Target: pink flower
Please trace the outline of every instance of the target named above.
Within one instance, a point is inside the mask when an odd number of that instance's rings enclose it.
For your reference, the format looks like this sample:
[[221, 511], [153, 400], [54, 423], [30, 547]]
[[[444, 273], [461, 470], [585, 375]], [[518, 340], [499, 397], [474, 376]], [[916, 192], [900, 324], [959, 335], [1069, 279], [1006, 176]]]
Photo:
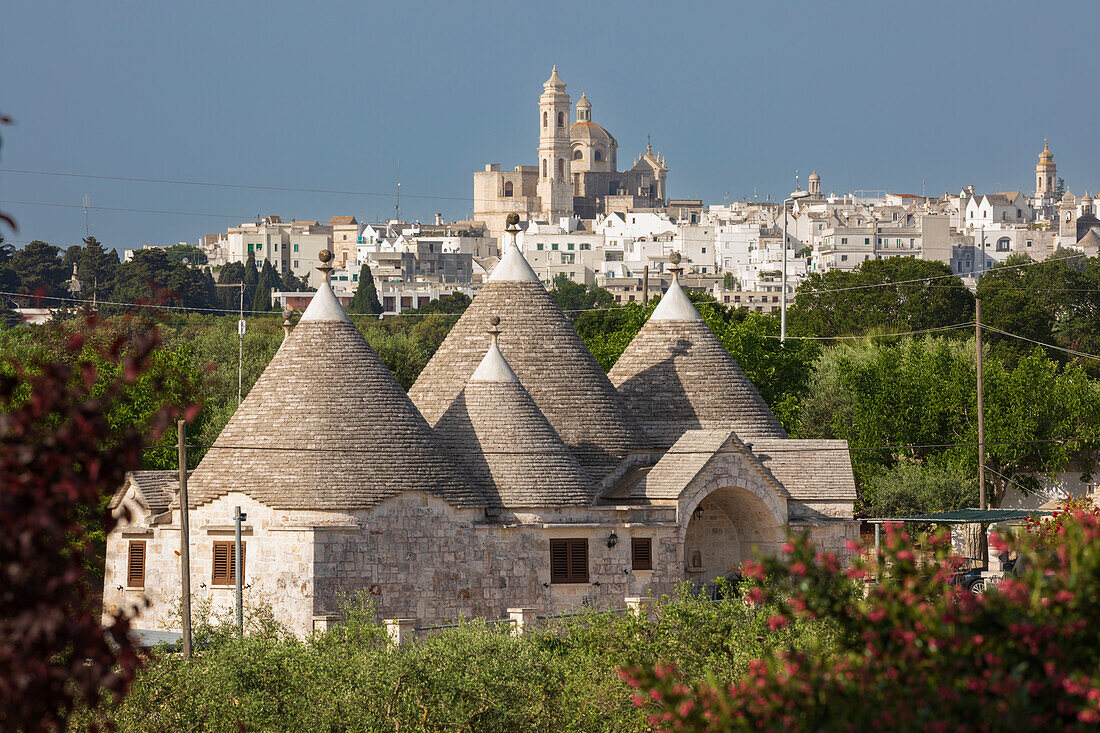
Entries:
[[788, 625], [788, 620], [781, 616], [775, 615], [777, 616], [771, 616], [768, 620], [768, 626], [771, 631], [776, 631]]

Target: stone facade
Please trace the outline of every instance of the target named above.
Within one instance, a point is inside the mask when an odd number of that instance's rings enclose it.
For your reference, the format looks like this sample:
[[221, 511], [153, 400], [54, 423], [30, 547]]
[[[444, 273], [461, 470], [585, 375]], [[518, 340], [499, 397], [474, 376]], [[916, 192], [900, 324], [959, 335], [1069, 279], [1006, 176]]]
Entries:
[[[431, 624], [463, 617], [503, 618], [516, 606], [551, 614], [583, 607], [622, 608], [627, 598], [670, 593], [684, 579], [700, 584], [737, 573], [745, 559], [778, 552], [788, 529], [807, 532], [824, 547], [845, 554], [859, 527], [851, 515], [856, 492], [845, 441], [789, 439], [731, 357], [699, 346], [716, 341], [675, 281], [653, 317], [661, 328], [644, 328], [630, 365], [633, 375], [647, 375], [676, 348], [676, 378], [652, 381], [653, 401], [627, 400], [605, 375], [513, 243], [407, 396], [350, 321], [328, 283], [331, 267], [306, 311], [188, 481], [191, 576], [194, 607], [231, 617], [236, 595], [225, 568], [215, 574], [215, 543], [233, 542], [235, 507], [243, 509], [245, 605], [270, 607], [278, 621], [303, 637], [338, 620], [343, 598], [364, 592], [375, 601], [379, 615]], [[107, 613], [148, 602], [134, 623], [137, 628], [177, 630], [181, 580], [181, 509], [174, 472], [135, 472], [112, 500], [112, 510], [126, 518], [108, 537], [103, 601]], [[632, 541], [645, 538], [651, 542], [652, 568], [634, 569]], [[744, 399], [714, 402], [697, 390], [739, 392]], [[143, 572], [130, 573], [131, 549], [144, 550]], [[573, 540], [566, 557], [552, 557], [555, 540]], [[672, 431], [656, 431], [653, 420], [664, 410]], [[681, 348], [686, 333], [695, 347]]]
[[[482, 510], [459, 509], [428, 493], [412, 491], [389, 499], [368, 512], [338, 513], [272, 510], [242, 494], [230, 494], [190, 512], [193, 605], [209, 605], [216, 616], [230, 617], [235, 599], [234, 586], [212, 586], [213, 542], [233, 540], [232, 519], [236, 505], [249, 516], [241, 535], [245, 546], [244, 601], [247, 607], [270, 606], [277, 619], [301, 636], [339, 615], [342, 598], [363, 590], [377, 602], [380, 616], [435, 622], [462, 617], [504, 618], [508, 607], [527, 607], [550, 613], [583, 607], [621, 607], [624, 597], [668, 594], [683, 577], [673, 508], [669, 507], [607, 507], [514, 513], [502, 520], [489, 522]], [[177, 509], [163, 524], [116, 529], [108, 540], [104, 601], [105, 611], [136, 607], [144, 596], [150, 607], [139, 610], [135, 627], [179, 630], [180, 534]], [[587, 538], [589, 551], [589, 583], [551, 584], [548, 547], [551, 538]], [[145, 588], [125, 587], [127, 543], [134, 539], [148, 542]], [[631, 537], [652, 538], [653, 571], [631, 571]], [[614, 547], [607, 547], [612, 531], [618, 537]]]

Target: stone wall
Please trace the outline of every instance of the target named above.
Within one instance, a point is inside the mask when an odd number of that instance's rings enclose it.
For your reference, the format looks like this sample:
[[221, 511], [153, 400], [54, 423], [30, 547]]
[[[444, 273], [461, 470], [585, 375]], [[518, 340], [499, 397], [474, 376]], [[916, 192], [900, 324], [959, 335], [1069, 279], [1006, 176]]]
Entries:
[[[437, 498], [418, 492], [409, 492], [386, 501], [362, 517], [363, 529], [359, 532], [318, 532], [316, 616], [337, 613], [340, 595], [364, 589], [376, 599], [382, 617], [415, 618], [425, 623], [472, 616], [503, 618], [508, 607], [528, 607], [547, 613], [589, 606], [622, 608], [625, 597], [670, 592], [681, 574], [671, 510], [658, 508], [606, 509], [561, 509], [507, 516], [490, 524], [479, 510], [456, 510]], [[550, 584], [549, 547], [550, 538], [588, 538], [590, 581], [586, 584]], [[654, 571], [631, 571], [631, 536], [653, 538]], [[612, 530], [618, 536], [614, 548], [606, 547]]]

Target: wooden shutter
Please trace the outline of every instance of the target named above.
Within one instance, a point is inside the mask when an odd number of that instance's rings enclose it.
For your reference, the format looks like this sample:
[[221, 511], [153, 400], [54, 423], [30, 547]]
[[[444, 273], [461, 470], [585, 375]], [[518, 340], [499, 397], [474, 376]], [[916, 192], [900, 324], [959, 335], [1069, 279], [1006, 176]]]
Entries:
[[567, 542], [569, 542], [570, 558], [569, 562], [570, 568], [570, 578], [569, 582], [576, 583], [588, 583], [588, 539], [572, 539]]
[[550, 539], [551, 561], [551, 583], [588, 583], [588, 539]]
[[146, 548], [146, 540], [134, 540], [129, 542], [128, 551], [128, 560], [126, 585], [130, 587], [143, 588], [145, 584]]
[[226, 585], [230, 583], [230, 569], [229, 560], [232, 549], [232, 543], [226, 542], [213, 542], [213, 566], [212, 585]]
[[[213, 542], [213, 562], [212, 585], [235, 585], [235, 542], [229, 541], [227, 542]], [[242, 541], [241, 546], [241, 559], [242, 577], [246, 576], [245, 569], [245, 564], [247, 556], [246, 549], [246, 543]]]
[[568, 540], [560, 539], [550, 539], [551, 583], [569, 583], [569, 570], [570, 566], [569, 561]]
[[635, 537], [631, 539], [632, 545], [632, 570], [652, 570], [652, 542], [651, 538], [645, 538]]

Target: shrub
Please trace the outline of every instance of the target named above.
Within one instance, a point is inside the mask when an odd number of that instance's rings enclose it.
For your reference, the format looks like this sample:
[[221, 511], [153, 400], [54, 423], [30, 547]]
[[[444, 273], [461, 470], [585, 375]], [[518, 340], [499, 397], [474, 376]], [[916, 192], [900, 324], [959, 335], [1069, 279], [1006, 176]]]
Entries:
[[825, 620], [836, 627], [835, 648], [783, 649], [754, 661], [745, 675], [712, 683], [692, 681], [668, 664], [632, 672], [637, 704], [651, 710], [650, 722], [661, 730], [840, 729], [935, 730], [1087, 730], [1100, 723], [1100, 640], [1093, 625], [1100, 609], [1100, 516], [1078, 512], [1058, 527], [1056, 547], [1044, 553], [1033, 536], [1024, 535], [1012, 548], [995, 536], [990, 543], [1000, 551], [1015, 549], [1027, 559], [1020, 577], [1009, 577], [980, 597], [949, 584], [958, 559], [950, 555], [946, 534], [927, 540], [941, 564], [936, 572], [921, 570], [907, 534], [889, 525], [884, 558], [890, 572], [882, 582], [863, 593], [867, 566], [858, 561], [843, 574], [834, 555], [816, 552], [807, 540], [792, 540], [787, 558], [770, 560], [749, 570], [758, 583], [766, 574], [773, 580], [748, 591], [753, 600], [775, 603], [779, 610], [768, 622], [776, 630], [806, 619]]

